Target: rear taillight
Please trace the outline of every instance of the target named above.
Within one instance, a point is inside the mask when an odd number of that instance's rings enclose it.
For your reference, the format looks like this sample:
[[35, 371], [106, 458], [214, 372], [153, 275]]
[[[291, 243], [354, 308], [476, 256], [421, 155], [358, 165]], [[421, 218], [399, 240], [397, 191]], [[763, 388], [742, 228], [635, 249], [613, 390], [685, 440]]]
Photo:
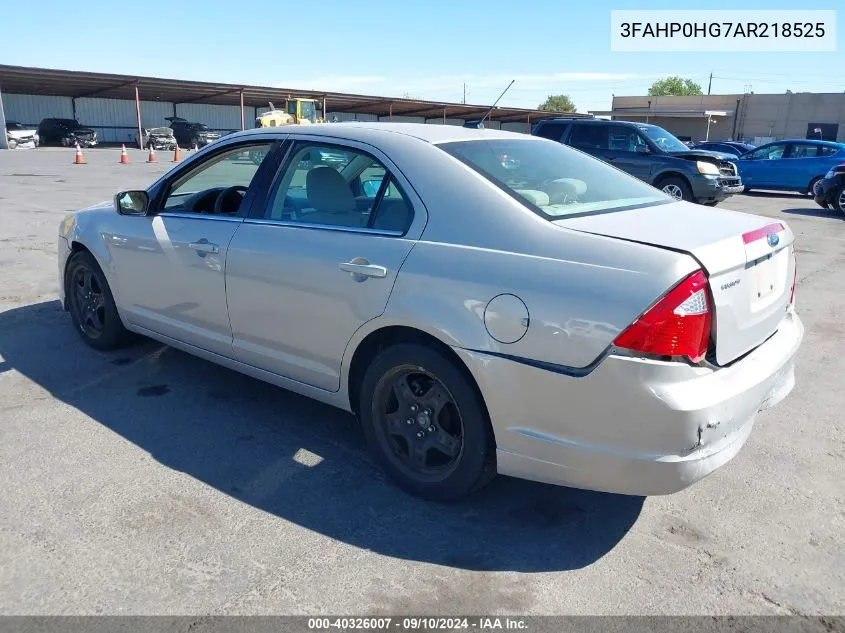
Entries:
[[699, 270], [686, 278], [672, 289], [617, 337], [614, 342], [615, 346], [639, 352], [661, 356], [684, 357], [695, 363], [703, 359], [708, 350], [711, 324], [711, 305], [709, 295], [708, 281], [703, 271]]

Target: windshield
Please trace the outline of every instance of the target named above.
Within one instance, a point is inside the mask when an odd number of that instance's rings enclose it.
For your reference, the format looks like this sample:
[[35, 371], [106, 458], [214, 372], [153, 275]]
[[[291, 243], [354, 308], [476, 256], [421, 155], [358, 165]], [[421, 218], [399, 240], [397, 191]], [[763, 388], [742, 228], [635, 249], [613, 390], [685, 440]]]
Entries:
[[7, 121], [6, 126], [7, 130], [14, 130], [18, 131], [27, 129], [21, 124], [16, 122], [11, 122]]
[[207, 131], [210, 129], [207, 125], [199, 123], [193, 123], [189, 125], [191, 129], [201, 131]]
[[644, 133], [662, 149], [666, 151], [685, 151], [690, 148], [668, 131], [660, 127], [651, 125], [643, 125], [638, 128]]
[[672, 199], [649, 185], [602, 162], [558, 143], [525, 139], [492, 139], [449, 142], [437, 146], [457, 158], [506, 191], [541, 216], [550, 220], [578, 214], [608, 212], [671, 202]]

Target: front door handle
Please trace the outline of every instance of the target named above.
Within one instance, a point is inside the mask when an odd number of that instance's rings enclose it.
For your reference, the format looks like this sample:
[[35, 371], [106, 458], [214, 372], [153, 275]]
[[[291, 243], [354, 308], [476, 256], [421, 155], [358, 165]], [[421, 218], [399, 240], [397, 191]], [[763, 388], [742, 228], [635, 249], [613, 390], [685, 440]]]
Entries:
[[199, 242], [191, 243], [187, 246], [192, 249], [199, 253], [211, 253], [215, 254], [219, 252], [219, 248], [217, 244], [210, 243], [206, 241], [201, 241]]
[[387, 275], [387, 269], [383, 266], [371, 264], [362, 258], [357, 258], [349, 262], [339, 264], [340, 270], [347, 272], [355, 276], [364, 277], [385, 278]]

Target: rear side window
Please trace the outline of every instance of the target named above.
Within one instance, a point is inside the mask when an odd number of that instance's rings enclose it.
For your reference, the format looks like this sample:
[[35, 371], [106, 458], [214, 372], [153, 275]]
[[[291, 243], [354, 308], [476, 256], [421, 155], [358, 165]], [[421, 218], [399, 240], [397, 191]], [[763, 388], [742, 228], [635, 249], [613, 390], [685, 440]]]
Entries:
[[830, 156], [834, 155], [837, 150], [833, 147], [811, 144], [794, 144], [788, 158], [814, 158]]
[[272, 199], [265, 212], [264, 218], [303, 225], [372, 229], [402, 233], [408, 229], [413, 218], [413, 210], [401, 188], [383, 164], [371, 155], [355, 148], [300, 142], [293, 146], [287, 166], [272, 189]]
[[600, 149], [605, 150], [609, 148], [608, 137], [608, 126], [600, 125], [574, 124], [573, 131], [570, 140], [570, 145], [579, 149], [592, 150]]

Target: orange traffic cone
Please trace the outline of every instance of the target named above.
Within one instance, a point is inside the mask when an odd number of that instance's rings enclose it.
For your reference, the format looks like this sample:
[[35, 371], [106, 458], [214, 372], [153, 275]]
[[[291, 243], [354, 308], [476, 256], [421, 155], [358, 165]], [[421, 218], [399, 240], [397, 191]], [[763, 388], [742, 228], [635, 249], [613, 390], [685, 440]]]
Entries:
[[181, 159], [180, 149], [177, 142], [175, 148], [172, 162], [176, 163], [180, 161]]
[[120, 158], [119, 163], [122, 164], [127, 164], [129, 163], [128, 158], [126, 151], [125, 145], [122, 145], [122, 149]]
[[153, 163], [157, 162], [157, 161], [153, 145], [150, 145], [148, 158], [146, 162], [149, 163]]
[[76, 143], [76, 153], [75, 157], [74, 164], [80, 165], [83, 164], [87, 164], [82, 153], [79, 143]]

